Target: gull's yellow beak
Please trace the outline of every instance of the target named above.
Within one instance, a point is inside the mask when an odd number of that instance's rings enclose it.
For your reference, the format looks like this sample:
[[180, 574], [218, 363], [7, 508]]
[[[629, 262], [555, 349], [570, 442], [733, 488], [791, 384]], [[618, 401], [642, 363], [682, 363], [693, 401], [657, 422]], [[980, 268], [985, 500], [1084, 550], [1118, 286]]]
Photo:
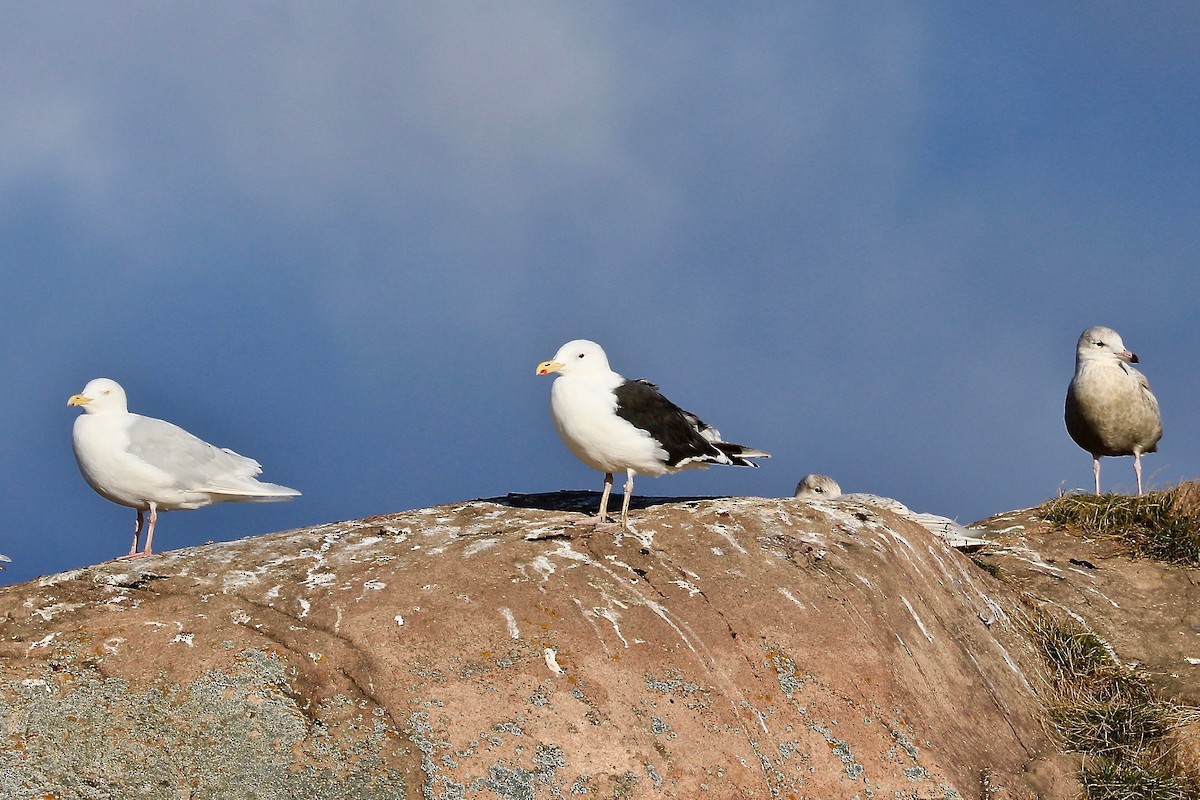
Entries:
[[564, 365], [558, 362], [551, 360], [540, 363], [537, 367], [536, 374], [539, 375], [546, 375], [554, 372], [558, 372], [562, 369]]
[[80, 406], [85, 405], [91, 402], [91, 399], [82, 394], [75, 394], [69, 398], [67, 405], [70, 406]]

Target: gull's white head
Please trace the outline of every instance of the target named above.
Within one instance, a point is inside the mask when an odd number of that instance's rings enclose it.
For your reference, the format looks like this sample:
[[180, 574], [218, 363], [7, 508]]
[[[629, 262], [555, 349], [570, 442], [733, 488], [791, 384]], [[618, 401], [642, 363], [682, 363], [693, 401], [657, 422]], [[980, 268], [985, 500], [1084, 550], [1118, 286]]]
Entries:
[[828, 476], [817, 474], [806, 474], [797, 485], [794, 497], [805, 499], [834, 499], [841, 495], [840, 486], [834, 479]]
[[98, 378], [89, 381], [81, 393], [71, 396], [68, 401], [68, 406], [82, 406], [86, 413], [99, 413], [113, 411], [127, 412], [127, 402], [126, 395], [123, 389], [116, 381], [106, 378]]
[[1126, 349], [1119, 334], [1112, 329], [1102, 326], [1096, 326], [1083, 331], [1078, 341], [1077, 348], [1077, 364], [1087, 361], [1102, 360], [1115, 360], [1138, 364], [1138, 357]]
[[566, 376], [574, 375], [605, 374], [612, 373], [604, 350], [595, 342], [580, 339], [566, 343], [558, 351], [552, 360], [545, 361], [538, 365], [536, 371], [538, 375], [545, 375], [556, 372]]

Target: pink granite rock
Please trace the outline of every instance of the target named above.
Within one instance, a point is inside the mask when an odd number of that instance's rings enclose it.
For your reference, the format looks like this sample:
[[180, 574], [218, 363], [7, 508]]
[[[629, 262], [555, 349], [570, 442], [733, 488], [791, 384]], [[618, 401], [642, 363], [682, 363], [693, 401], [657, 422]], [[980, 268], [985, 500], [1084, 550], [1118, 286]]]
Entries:
[[577, 528], [575, 505], [596, 495], [555, 494], [473, 501], [166, 553], [134, 563], [112, 562], [0, 590], [0, 797], [381, 798], [976, 798], [987, 785], [990, 799], [1075, 796], [1070, 760], [1057, 754], [1038, 721], [1039, 661], [1006, 616], [1016, 601], [1006, 588], [921, 527], [883, 512], [860, 512], [790, 499], [732, 498], [670, 502], [638, 497], [634, 536]]

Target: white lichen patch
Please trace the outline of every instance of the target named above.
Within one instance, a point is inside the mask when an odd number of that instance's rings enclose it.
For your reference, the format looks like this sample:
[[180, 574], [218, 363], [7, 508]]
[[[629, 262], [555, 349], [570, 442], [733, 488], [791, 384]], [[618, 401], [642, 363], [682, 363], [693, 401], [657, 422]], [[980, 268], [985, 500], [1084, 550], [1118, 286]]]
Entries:
[[174, 637], [171, 641], [171, 643], [183, 643], [190, 647], [194, 647], [194, 634], [189, 632], [181, 632]]
[[369, 591], [379, 591], [386, 588], [387, 584], [377, 579], [370, 579], [363, 583], [363, 589]]
[[48, 606], [32, 611], [32, 616], [37, 616], [41, 617], [43, 621], [50, 621], [57, 615], [61, 613], [68, 613], [84, 606], [84, 604], [59, 602]]
[[398, 627], [404, 627], [405, 621], [402, 615], [398, 613], [392, 618], [396, 623]]
[[[42, 577], [37, 582], [38, 588], [46, 588], [54, 586], [59, 583], [75, 580], [83, 576], [85, 570], [81, 568], [67, 571], [54, 575]], [[107, 582], [102, 579], [93, 579], [97, 582]]]
[[375, 545], [385, 541], [384, 538], [377, 536], [366, 536], [355, 542], [343, 544], [342, 548], [343, 552], [355, 552], [373, 548]]
[[518, 568], [525, 575], [525, 567], [527, 566], [537, 572], [540, 577], [541, 582], [545, 582], [549, 577], [557, 571], [553, 562], [545, 555], [539, 555], [526, 565], [522, 565]]
[[321, 586], [328, 586], [334, 583], [336, 579], [336, 573], [330, 572], [324, 572], [318, 573], [310, 571], [302, 584], [309, 588], [315, 588]]
[[470, 542], [463, 550], [463, 557], [469, 557], [475, 555], [488, 549], [498, 544], [500, 540], [495, 538], [487, 538]]
[[557, 652], [556, 648], [546, 646], [543, 650], [543, 655], [547, 668], [556, 675], [561, 675], [564, 671], [557, 661]]
[[230, 569], [223, 577], [223, 586], [226, 591], [235, 591], [253, 586], [259, 582], [261, 578], [257, 571]]
[[30, 644], [27, 648], [27, 652], [37, 649], [48, 647], [54, 640], [58, 634], [56, 633], [51, 633], [39, 640]]

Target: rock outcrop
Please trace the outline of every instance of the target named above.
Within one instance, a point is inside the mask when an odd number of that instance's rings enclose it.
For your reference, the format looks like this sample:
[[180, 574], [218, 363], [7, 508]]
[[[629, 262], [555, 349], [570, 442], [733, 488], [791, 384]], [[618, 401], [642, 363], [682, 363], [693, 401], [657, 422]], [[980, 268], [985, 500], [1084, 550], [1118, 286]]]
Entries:
[[1016, 602], [1010, 590], [918, 525], [883, 512], [787, 499], [718, 498], [675, 501], [637, 497], [634, 535], [576, 527], [581, 508], [594, 509], [595, 493], [561, 493], [480, 500], [176, 551], [133, 562], [113, 562], [0, 589], [0, 796], [7, 798], [619, 798], [1068, 798], [1078, 791], [1069, 760], [1057, 754], [1039, 721], [1040, 661], [1008, 617]]
[[1156, 560], [1131, 557], [1118, 540], [1066, 534], [1037, 515], [1035, 508], [1000, 514], [976, 525], [996, 545], [981, 557], [1001, 570], [1006, 584], [1070, 615], [1108, 642], [1123, 662], [1134, 664], [1147, 675], [1161, 697], [1189, 706], [1200, 706], [1200, 571], [1190, 567], [1170, 565]]

